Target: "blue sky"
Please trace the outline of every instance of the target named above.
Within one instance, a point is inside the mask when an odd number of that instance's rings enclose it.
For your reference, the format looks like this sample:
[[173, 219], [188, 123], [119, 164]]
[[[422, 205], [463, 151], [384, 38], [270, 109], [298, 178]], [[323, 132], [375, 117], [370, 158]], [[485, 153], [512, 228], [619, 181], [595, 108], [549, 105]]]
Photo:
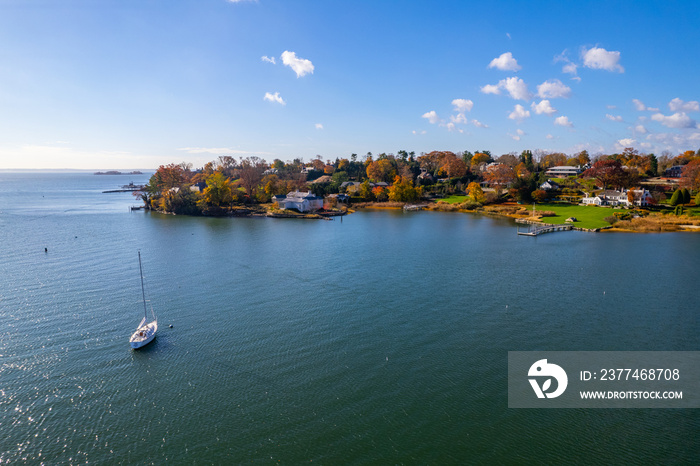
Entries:
[[282, 160], [349, 157], [351, 153], [450, 150], [489, 150], [495, 155], [525, 150], [610, 153], [629, 147], [658, 154], [700, 149], [700, 63], [698, 59], [700, 2], [694, 1], [550, 1], [453, 1], [161, 0], [0, 0], [0, 168], [150, 169], [169, 162], [190, 162], [197, 167], [222, 155]]

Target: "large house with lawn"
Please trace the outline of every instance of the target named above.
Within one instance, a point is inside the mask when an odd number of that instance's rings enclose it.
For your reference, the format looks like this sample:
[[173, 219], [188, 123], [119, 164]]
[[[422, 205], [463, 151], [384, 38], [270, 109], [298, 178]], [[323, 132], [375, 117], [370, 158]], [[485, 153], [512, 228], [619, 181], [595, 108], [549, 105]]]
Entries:
[[[638, 206], [646, 206], [652, 203], [653, 199], [649, 191], [644, 189], [626, 191], [604, 190], [592, 196], [587, 195], [582, 200], [583, 205], [608, 206], [620, 206], [629, 207], [633, 205]], [[632, 202], [629, 201], [632, 197]]]

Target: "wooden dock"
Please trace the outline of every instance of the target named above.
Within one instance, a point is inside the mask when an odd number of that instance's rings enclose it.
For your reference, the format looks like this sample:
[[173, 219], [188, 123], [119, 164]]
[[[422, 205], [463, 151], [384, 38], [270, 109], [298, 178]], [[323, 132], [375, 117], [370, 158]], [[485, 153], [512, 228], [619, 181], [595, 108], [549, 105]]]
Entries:
[[568, 231], [573, 229], [573, 225], [569, 224], [527, 224], [527, 231], [520, 231], [520, 225], [518, 225], [518, 230], [516, 234], [526, 236], [536, 236], [540, 234], [548, 233], [558, 231]]
[[411, 204], [407, 204], [403, 206], [403, 210], [408, 211], [417, 211], [422, 210], [428, 207], [428, 205], [426, 204], [415, 205]]

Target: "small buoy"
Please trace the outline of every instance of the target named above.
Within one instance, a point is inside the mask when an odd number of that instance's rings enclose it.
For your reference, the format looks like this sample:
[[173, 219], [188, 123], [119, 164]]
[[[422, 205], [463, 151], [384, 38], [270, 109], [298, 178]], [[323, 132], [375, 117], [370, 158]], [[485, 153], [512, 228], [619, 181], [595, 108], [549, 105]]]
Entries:
[[169, 328], [173, 328], [173, 325], [171, 324], [170, 323]]
[[48, 252], [48, 248], [45, 247], [45, 252]]

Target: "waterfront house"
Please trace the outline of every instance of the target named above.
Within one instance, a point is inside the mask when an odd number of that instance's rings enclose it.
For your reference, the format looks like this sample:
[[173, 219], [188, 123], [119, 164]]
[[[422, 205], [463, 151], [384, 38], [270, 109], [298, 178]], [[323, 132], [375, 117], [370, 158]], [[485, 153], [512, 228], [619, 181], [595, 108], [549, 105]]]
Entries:
[[[645, 206], [649, 205], [654, 201], [649, 191], [645, 189], [628, 191], [605, 190], [593, 196], [586, 195], [582, 200], [583, 205], [610, 206], [620, 206], [629, 207], [633, 205], [640, 206]], [[630, 195], [629, 196], [630, 191], [634, 200], [632, 204], [629, 200]]]
[[295, 191], [287, 194], [287, 196], [280, 200], [276, 201], [280, 209], [295, 209], [301, 212], [308, 212], [317, 210], [323, 208], [323, 198], [315, 196], [312, 192], [303, 192]]

